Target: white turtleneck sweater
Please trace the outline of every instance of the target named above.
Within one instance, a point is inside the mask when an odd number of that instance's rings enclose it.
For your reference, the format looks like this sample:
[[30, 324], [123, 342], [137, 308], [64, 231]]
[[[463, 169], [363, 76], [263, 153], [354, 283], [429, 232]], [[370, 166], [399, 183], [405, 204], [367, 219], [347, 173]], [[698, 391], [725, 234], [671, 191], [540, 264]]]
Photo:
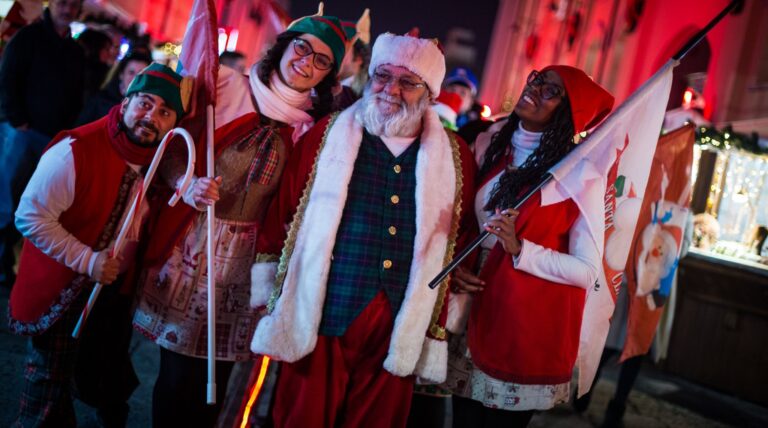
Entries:
[[[580, 214], [569, 232], [569, 250], [567, 254], [552, 250], [525, 239], [521, 239], [522, 248], [520, 254], [512, 258], [515, 268], [553, 282], [576, 286], [585, 289], [593, 286], [598, 276], [601, 259], [599, 250], [590, 236], [586, 218]], [[521, 124], [513, 134], [511, 144], [513, 156], [512, 166], [520, 167], [539, 145], [542, 133], [526, 131]], [[494, 214], [483, 210], [493, 188], [501, 177], [502, 171], [478, 189], [475, 201], [475, 210], [480, 229], [484, 229], [483, 225]], [[491, 249], [497, 242], [496, 236], [492, 235], [480, 245], [486, 249]]]

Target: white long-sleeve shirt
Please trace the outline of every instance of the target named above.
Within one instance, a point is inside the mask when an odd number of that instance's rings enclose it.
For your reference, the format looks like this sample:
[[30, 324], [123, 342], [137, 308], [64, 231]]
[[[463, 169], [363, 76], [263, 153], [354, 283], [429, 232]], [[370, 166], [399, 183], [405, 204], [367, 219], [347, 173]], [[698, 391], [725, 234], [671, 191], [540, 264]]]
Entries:
[[[575, 286], [586, 289], [594, 285], [599, 273], [599, 268], [601, 261], [599, 249], [591, 237], [586, 217], [579, 215], [569, 232], [569, 248], [568, 253], [563, 253], [546, 248], [538, 244], [525, 239], [521, 239], [522, 248], [520, 254], [512, 258], [515, 268], [553, 282]], [[513, 160], [513, 165], [519, 167], [533, 152], [538, 146], [541, 134], [527, 131], [520, 126], [514, 133], [512, 138]], [[475, 201], [475, 210], [479, 226], [481, 230], [493, 213], [483, 210], [492, 190], [503, 172], [500, 172], [479, 189]], [[481, 244], [482, 248], [491, 249], [497, 242], [496, 235], [492, 235]]]
[[[23, 194], [15, 214], [15, 224], [20, 233], [45, 254], [80, 274], [92, 275], [96, 254], [93, 249], [80, 241], [62, 226], [59, 220], [60, 215], [71, 207], [75, 197], [76, 174], [71, 146], [72, 139], [67, 137], [44, 153]], [[133, 260], [140, 226], [149, 210], [145, 203], [126, 237], [126, 242], [122, 252], [123, 260], [120, 271], [124, 272]], [[135, 181], [124, 212], [118, 225], [121, 227], [135, 195], [142, 185], [143, 179]], [[141, 168], [137, 165], [127, 164], [136, 172]], [[108, 246], [113, 247], [114, 241]]]

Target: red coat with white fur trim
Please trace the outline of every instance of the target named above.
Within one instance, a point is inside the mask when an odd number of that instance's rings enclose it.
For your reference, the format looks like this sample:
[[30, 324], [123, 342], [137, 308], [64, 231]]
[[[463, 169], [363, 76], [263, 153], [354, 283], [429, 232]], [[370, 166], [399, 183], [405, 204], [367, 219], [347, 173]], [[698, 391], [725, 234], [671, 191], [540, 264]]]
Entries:
[[[268, 355], [278, 360], [293, 362], [309, 354], [314, 348], [321, 318], [327, 280], [336, 233], [346, 201], [346, 192], [362, 137], [362, 128], [353, 117], [359, 102], [343, 112], [320, 121], [298, 143], [288, 163], [278, 194], [273, 200], [257, 243], [257, 261], [252, 270], [252, 307], [262, 306], [269, 303], [270, 313], [262, 319], [256, 330], [251, 348], [253, 352]], [[473, 207], [475, 167], [473, 156], [464, 142], [446, 132], [435, 113], [428, 109], [425, 115], [416, 168], [417, 233], [415, 237], [413, 263], [404, 301], [396, 317], [388, 355], [383, 364], [385, 369], [398, 376], [416, 375], [440, 383], [446, 375], [447, 349], [444, 330], [448, 297], [446, 284], [432, 291], [427, 284], [476, 232]]]

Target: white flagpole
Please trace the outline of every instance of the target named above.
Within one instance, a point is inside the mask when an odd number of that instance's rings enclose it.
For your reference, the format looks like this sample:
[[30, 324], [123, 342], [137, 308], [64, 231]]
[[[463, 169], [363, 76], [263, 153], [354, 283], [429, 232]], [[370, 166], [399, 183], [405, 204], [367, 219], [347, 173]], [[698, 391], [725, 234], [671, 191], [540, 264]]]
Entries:
[[[215, 366], [216, 358], [216, 300], [215, 279], [216, 275], [214, 258], [215, 256], [214, 227], [215, 223], [215, 204], [210, 204], [207, 209], [207, 266], [208, 318], [208, 341], [207, 345], [208, 355], [208, 372], [207, 395], [207, 404], [216, 404], [216, 370]], [[214, 140], [213, 136], [214, 126], [214, 110], [212, 105], [208, 105], [206, 112], [207, 113], [206, 146], [207, 176], [212, 179], [215, 179], [214, 163]]]

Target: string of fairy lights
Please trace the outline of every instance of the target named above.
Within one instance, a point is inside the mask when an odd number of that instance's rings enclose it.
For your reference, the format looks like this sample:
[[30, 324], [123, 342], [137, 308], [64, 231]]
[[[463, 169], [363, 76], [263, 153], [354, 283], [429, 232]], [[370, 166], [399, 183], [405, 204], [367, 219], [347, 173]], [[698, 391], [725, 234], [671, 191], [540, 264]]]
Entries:
[[757, 225], [768, 225], [768, 151], [759, 145], [759, 139], [756, 133], [750, 135], [734, 132], [728, 127], [721, 129], [713, 127], [702, 126], [697, 128], [696, 137], [697, 145], [694, 155], [694, 165], [699, 165], [696, 161], [700, 158], [701, 150], [714, 150], [717, 154], [712, 175], [709, 197], [707, 201], [707, 212], [716, 216], [722, 228], [721, 240], [743, 241], [747, 240], [751, 230]]
[[709, 145], [715, 148], [725, 150], [732, 149], [736, 149], [758, 155], [768, 155], [768, 148], [764, 148], [759, 145], [759, 138], [757, 133], [748, 134], [736, 132], [729, 126], [718, 129], [713, 126], [701, 126], [696, 129], [696, 140], [699, 145]]

